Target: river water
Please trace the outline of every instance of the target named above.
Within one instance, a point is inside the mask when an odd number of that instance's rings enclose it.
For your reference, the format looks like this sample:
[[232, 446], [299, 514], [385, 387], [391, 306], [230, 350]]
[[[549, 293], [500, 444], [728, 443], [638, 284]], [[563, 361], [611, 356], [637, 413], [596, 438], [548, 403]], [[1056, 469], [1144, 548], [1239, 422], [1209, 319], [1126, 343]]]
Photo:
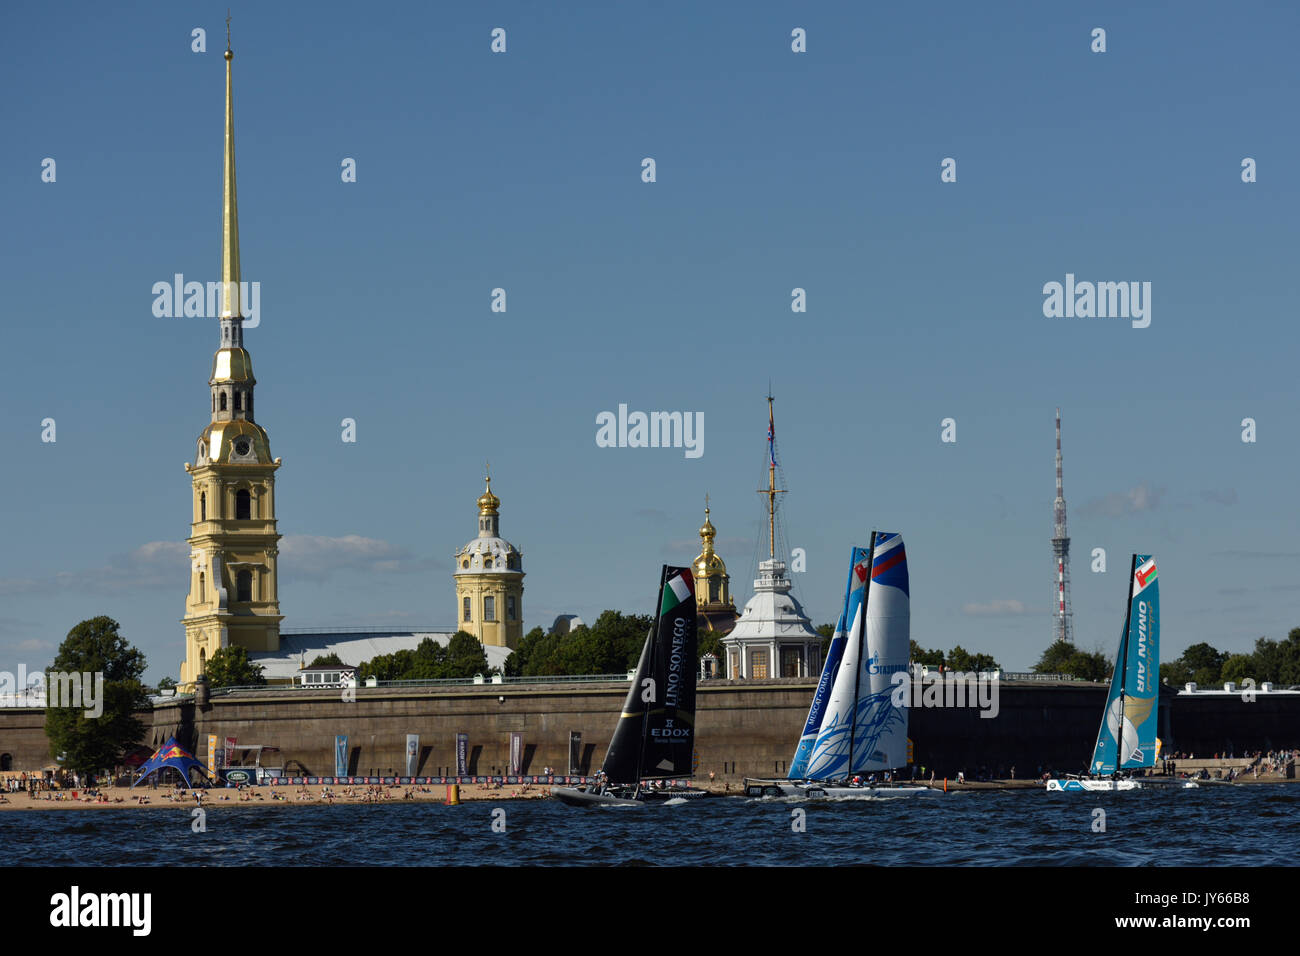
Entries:
[[470, 802], [454, 807], [428, 803], [348, 806], [208, 806], [205, 832], [194, 832], [190, 809], [0, 811], [0, 841], [6, 864], [36, 866], [238, 866], [623, 865], [826, 866], [862, 864], [929, 866], [1231, 866], [1294, 865], [1300, 841], [1300, 787], [1281, 784], [1087, 794], [1049, 794], [1044, 791], [964, 792], [929, 798], [805, 802], [719, 797], [666, 806], [576, 809], [551, 800]]

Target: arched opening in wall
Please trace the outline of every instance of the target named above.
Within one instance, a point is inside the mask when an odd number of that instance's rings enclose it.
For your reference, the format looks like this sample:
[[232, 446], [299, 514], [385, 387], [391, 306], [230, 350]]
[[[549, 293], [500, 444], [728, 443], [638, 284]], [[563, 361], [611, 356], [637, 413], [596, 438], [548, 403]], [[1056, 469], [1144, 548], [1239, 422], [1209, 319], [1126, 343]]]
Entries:
[[463, 620], [468, 622], [472, 620], [471, 598], [467, 596], [463, 600]]
[[508, 620], [513, 621], [517, 620], [517, 615], [516, 598], [512, 595], [507, 595], [507, 610]]
[[251, 516], [251, 497], [248, 489], [241, 489], [236, 492], [236, 512], [235, 516], [237, 520], [249, 520]]
[[495, 597], [490, 595], [483, 598], [483, 621], [488, 622], [495, 621]]
[[0, 754], [0, 772], [7, 772], [12, 770], [12, 755], [9, 753]]
[[226, 393], [222, 392], [219, 397], [219, 411], [227, 411], [227, 397]]
[[204, 603], [206, 599], [205, 594], [205, 574], [200, 571], [198, 586], [198, 603]]
[[206, 665], [207, 659], [206, 648], [201, 648], [199, 656], [199, 674], [206, 674]]
[[242, 411], [241, 398], [241, 393], [235, 390], [234, 395], [234, 411]]
[[252, 575], [250, 571], [246, 570], [242, 570], [236, 575], [237, 593], [237, 600], [243, 602], [247, 602], [252, 600]]
[[206, 521], [206, 493], [201, 493], [200, 498], [200, 521]]

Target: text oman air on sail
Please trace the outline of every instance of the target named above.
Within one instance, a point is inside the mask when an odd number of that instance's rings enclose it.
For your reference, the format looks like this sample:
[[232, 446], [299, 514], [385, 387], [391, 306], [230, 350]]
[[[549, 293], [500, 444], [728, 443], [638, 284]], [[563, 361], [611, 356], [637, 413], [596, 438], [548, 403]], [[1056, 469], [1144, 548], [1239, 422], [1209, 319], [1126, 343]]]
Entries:
[[1147, 693], [1147, 646], [1149, 611], [1147, 602], [1143, 600], [1138, 603], [1138, 666], [1135, 693]]

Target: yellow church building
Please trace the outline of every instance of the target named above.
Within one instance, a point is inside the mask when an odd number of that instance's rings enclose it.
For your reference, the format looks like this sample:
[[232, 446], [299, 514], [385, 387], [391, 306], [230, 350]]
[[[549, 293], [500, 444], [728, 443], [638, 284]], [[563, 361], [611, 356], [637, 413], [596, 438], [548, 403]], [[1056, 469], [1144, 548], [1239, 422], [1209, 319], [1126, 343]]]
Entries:
[[485, 646], [516, 648], [522, 636], [523, 611], [522, 606], [523, 583], [522, 554], [514, 545], [499, 536], [499, 498], [492, 492], [488, 475], [484, 493], [478, 499], [478, 535], [454, 554], [457, 619], [459, 629], [472, 634]]

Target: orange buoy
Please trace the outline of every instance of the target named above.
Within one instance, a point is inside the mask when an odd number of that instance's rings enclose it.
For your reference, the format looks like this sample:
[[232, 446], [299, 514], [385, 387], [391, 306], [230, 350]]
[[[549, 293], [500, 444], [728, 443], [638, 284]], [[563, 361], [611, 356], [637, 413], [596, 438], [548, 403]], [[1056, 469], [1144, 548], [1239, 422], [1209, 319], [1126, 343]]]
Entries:
[[460, 805], [459, 788], [457, 784], [448, 784], [446, 794], [446, 805], [451, 806], [455, 806]]
[[945, 776], [944, 781], [944, 793], [947, 793], [947, 780]]

